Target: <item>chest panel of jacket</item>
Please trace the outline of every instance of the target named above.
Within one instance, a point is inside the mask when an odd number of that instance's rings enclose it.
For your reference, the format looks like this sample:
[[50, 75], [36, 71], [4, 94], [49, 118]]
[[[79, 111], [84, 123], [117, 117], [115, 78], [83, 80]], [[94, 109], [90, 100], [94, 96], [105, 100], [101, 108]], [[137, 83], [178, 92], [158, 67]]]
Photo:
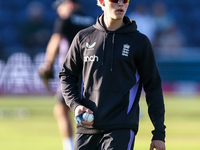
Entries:
[[[135, 42], [131, 39], [129, 35], [123, 35], [123, 40], [120, 34], [108, 33], [98, 32], [97, 36], [94, 37], [94, 34], [90, 35], [92, 36], [86, 39], [88, 40], [83, 40], [82, 43], [82, 47], [83, 69], [83, 78], [87, 78], [87, 83], [85, 83], [85, 84], [88, 89], [87, 85], [96, 85], [95, 87], [96, 89], [100, 89], [109, 90], [114, 86], [116, 91], [121, 91], [122, 86], [121, 85], [123, 81], [122, 79], [121, 81], [121, 74], [126, 74], [127, 78], [130, 82], [129, 83], [133, 85], [136, 80], [135, 78], [136, 68], [134, 60], [135, 55], [137, 55], [138, 48]], [[112, 83], [112, 87], [108, 86], [108, 83]], [[119, 81], [120, 82], [115, 82], [115, 81]]]

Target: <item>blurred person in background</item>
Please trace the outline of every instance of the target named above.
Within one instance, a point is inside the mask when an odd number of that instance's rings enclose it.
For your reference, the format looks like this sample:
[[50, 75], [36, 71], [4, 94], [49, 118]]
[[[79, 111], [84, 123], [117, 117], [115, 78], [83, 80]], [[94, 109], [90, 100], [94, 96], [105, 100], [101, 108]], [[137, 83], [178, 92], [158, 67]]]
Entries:
[[[57, 9], [57, 12], [59, 16], [55, 22], [54, 29], [54, 33], [53, 33], [47, 46], [45, 58], [45, 62], [39, 66], [38, 73], [39, 71], [40, 76], [44, 76], [45, 73], [51, 72], [55, 59], [58, 55], [59, 59], [60, 68], [68, 51], [68, 49], [73, 39], [77, 32], [84, 28], [85, 28], [93, 24], [96, 21], [90, 16], [84, 15], [81, 10], [81, 1], [79, 0], [57, 0], [53, 3], [53, 7]], [[57, 99], [57, 103], [55, 104], [54, 111], [55, 118], [57, 119], [58, 125], [59, 130], [63, 140], [63, 149], [66, 150], [72, 150], [73, 148], [73, 133], [72, 120], [70, 120], [70, 111], [69, 107], [65, 104], [64, 98], [62, 97], [61, 88], [59, 87], [57, 93], [55, 97]], [[81, 79], [79, 83], [79, 88], [81, 85]]]
[[[45, 48], [48, 42], [51, 35], [49, 34], [51, 33], [47, 26], [44, 14], [45, 10], [45, 8], [44, 4], [38, 1], [33, 1], [29, 3], [26, 9], [27, 17], [27, 18], [20, 26], [20, 37], [22, 45], [23, 45], [28, 48]], [[30, 53], [30, 52], [31, 51], [27, 52]]]
[[[153, 10], [153, 15], [155, 22], [155, 38], [153, 44], [154, 48], [159, 50], [156, 51], [157, 54], [174, 55], [179, 54], [180, 52], [180, 48], [184, 46], [185, 40], [184, 35], [179, 31], [178, 27], [174, 18], [168, 11], [168, 9], [165, 3], [161, 1], [155, 1], [152, 8]], [[173, 50], [171, 49], [172, 47], [173, 49]]]
[[156, 26], [155, 25], [155, 21], [152, 15], [149, 11], [146, 5], [144, 4], [146, 3], [138, 2], [132, 9], [131, 7], [131, 12], [128, 14], [127, 15], [129, 18], [136, 21], [138, 27], [138, 31], [139, 31], [144, 34], [149, 38], [152, 43], [154, 39]]

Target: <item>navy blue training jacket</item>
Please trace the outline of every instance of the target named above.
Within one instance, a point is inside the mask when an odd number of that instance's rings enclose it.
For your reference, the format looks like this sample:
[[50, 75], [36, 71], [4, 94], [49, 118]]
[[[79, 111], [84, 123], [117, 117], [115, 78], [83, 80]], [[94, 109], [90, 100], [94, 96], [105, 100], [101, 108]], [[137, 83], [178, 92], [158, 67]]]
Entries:
[[[94, 134], [101, 132], [105, 132], [109, 130], [120, 129], [132, 129], [136, 134], [138, 130], [139, 114], [139, 103], [142, 87], [143, 87], [146, 94], [146, 99], [148, 106], [148, 112], [151, 120], [155, 128], [152, 132], [153, 134], [153, 140], [164, 140], [165, 136], [164, 113], [165, 113], [163, 97], [161, 85], [161, 81], [151, 44], [148, 38], [137, 30], [137, 25], [134, 21], [125, 16], [123, 20], [125, 25], [114, 31], [108, 31], [103, 24], [103, 15], [97, 19], [96, 24], [79, 32], [75, 37], [72, 43], [63, 65], [62, 70], [59, 75], [61, 80], [62, 91], [67, 105], [68, 105], [73, 112], [78, 105], [83, 105], [94, 112], [94, 124], [90, 127], [84, 127], [77, 124], [77, 133]], [[83, 85], [83, 89], [81, 95], [78, 91], [77, 84], [80, 74], [82, 75]]]

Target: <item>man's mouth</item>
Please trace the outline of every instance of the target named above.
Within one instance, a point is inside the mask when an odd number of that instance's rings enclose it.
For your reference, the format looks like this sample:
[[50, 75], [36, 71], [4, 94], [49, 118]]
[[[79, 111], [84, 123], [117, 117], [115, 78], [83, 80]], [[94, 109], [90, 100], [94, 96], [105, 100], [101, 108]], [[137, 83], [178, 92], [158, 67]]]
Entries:
[[125, 11], [122, 9], [118, 9], [115, 11], [122, 13]]

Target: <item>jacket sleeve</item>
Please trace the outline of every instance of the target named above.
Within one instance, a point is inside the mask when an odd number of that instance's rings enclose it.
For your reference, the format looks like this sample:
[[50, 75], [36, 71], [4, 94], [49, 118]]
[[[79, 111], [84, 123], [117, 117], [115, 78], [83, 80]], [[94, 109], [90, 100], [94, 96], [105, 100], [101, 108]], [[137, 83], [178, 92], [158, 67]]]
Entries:
[[156, 61], [153, 52], [151, 44], [148, 38], [146, 37], [142, 46], [141, 47], [142, 52], [141, 53], [138, 65], [138, 72], [141, 78], [141, 81], [143, 85], [144, 90], [146, 94], [146, 100], [148, 107], [148, 113], [151, 120], [153, 124], [155, 129], [152, 132], [153, 136], [152, 140], [160, 140], [165, 141], [165, 133], [164, 116], [165, 112], [163, 96], [161, 83], [161, 79], [159, 74]]
[[82, 59], [80, 53], [80, 45], [78, 38], [78, 34], [77, 34], [74, 39], [67, 54], [64, 62], [62, 68], [61, 72], [59, 74], [60, 81], [61, 83], [61, 87], [62, 93], [66, 103], [70, 108], [73, 111], [75, 111], [75, 109], [79, 104], [80, 106], [80, 96], [77, 83], [78, 83], [80, 74], [82, 70]]

